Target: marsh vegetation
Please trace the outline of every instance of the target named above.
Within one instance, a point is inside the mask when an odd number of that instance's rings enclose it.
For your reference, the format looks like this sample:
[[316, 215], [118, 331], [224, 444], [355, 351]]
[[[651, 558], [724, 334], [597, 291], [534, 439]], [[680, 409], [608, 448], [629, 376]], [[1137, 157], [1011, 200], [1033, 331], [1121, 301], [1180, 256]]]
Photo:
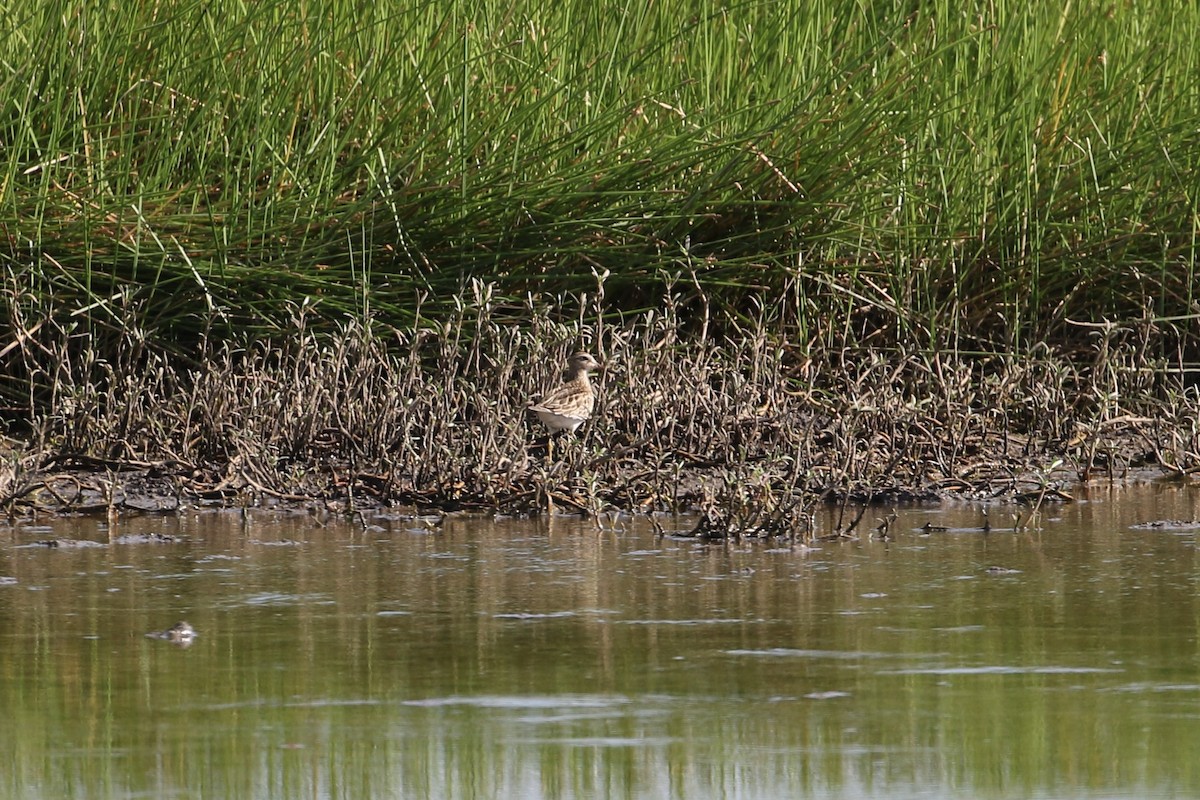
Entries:
[[[597, 309], [581, 308], [575, 322], [557, 321], [557, 307], [528, 305], [523, 326], [510, 325], [485, 294], [462, 299], [459, 312], [408, 329], [348, 326], [332, 335], [316, 334], [298, 313], [288, 335], [243, 346], [216, 344], [198, 364], [182, 363], [144, 347], [136, 365], [116, 365], [72, 352], [71, 333], [43, 325], [37, 347], [56, 354], [49, 413], [38, 417], [28, 457], [13, 456], [9, 507], [139, 508], [140, 495], [174, 496], [177, 504], [319, 501], [339, 511], [393, 503], [526, 514], [558, 509], [598, 516], [610, 510], [703, 511], [702, 535], [804, 536], [814, 502], [923, 499], [949, 495], [979, 498], [1042, 497], [1062, 481], [1095, 478], [1120, 481], [1149, 467], [1182, 475], [1195, 470], [1200, 444], [1194, 393], [1163, 388], [1176, 378], [1146, 367], [1137, 337], [1113, 335], [1071, 360], [1048, 348], [1035, 357], [962, 357], [925, 352], [896, 356], [847, 348], [815, 359], [807, 347], [790, 341], [766, 308], [735, 337], [681, 344], [683, 324], [669, 295], [663, 309], [610, 325]], [[595, 415], [575, 434], [560, 434], [552, 454], [543, 427], [528, 410], [529, 400], [557, 382], [562, 363], [578, 341], [590, 341], [603, 356]]]
[[[162, 479], [202, 491], [477, 504], [527, 511], [560, 504], [588, 510], [747, 503], [765, 516], [742, 527], [762, 530], [818, 497], [943, 490], [947, 482], [985, 492], [1046, 474], [1057, 459], [1074, 474], [1112, 473], [1145, 460], [1182, 476], [1196, 464], [1197, 226], [1198, 10], [1193, 4], [985, 4], [966, 12], [949, 2], [655, 3], [604, 11], [586, 0], [401, 4], [138, 4], [103, 2], [14, 2], [1, 23], [0, 261], [4, 278], [0, 389], [10, 425], [10, 504], [62, 466], [152, 464]], [[540, 459], [523, 405], [552, 382], [564, 354], [581, 343], [613, 362], [594, 420], [560, 460]]]

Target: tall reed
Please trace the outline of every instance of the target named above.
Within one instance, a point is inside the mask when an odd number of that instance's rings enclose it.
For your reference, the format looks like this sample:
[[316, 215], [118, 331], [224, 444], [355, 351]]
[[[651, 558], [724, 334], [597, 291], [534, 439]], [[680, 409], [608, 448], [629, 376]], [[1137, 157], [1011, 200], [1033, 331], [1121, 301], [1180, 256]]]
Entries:
[[608, 300], [631, 309], [655, 303], [665, 276], [692, 275], [706, 296], [737, 310], [748, 296], [789, 297], [802, 333], [839, 325], [875, 341], [1012, 349], [1076, 331], [1071, 323], [1115, 319], [1169, 320], [1183, 336], [1195, 337], [1197, 209], [1200, 8], [1190, 3], [981, 3], [821, 0], [800, 5], [753, 0], [715, 6], [695, 0], [603, 6], [584, 0], [442, 0], [422, 3], [280, 2], [137, 3], [108, 0], [11, 0], [0, 20], [0, 211], [8, 344], [24, 342], [14, 317], [32, 302], [93, 332], [133, 320], [151, 341], [177, 343], [235, 330], [279, 331], [298, 302], [316, 306], [318, 323], [376, 316], [398, 324], [451, 311], [448, 300], [473, 277], [517, 303], [525, 291], [583, 291], [606, 269]]

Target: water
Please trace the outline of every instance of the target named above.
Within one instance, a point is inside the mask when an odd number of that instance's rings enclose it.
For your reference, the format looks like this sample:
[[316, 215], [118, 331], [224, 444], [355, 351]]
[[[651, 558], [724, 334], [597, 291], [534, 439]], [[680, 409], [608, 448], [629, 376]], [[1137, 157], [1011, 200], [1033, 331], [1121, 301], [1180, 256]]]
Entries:
[[[812, 550], [756, 544], [723, 546], [657, 538], [639, 520], [537, 523], [451, 517], [439, 528], [398, 516], [373, 518], [370, 530], [266, 511], [122, 519], [113, 530], [93, 518], [15, 524], [0, 533], [0, 797], [479, 798], [725, 798], [1192, 797], [1200, 795], [1200, 667], [1197, 530], [1133, 529], [1134, 522], [1200, 518], [1200, 491], [1186, 486], [1095, 490], [1091, 499], [1047, 511], [1040, 531], [982, 533], [978, 506], [902, 509], [891, 541], [824, 542]], [[200, 631], [191, 648], [144, 637], [182, 619]], [[50, 538], [88, 538], [104, 546], [54, 549], [29, 545]], [[179, 536], [179, 543], [109, 544], [123, 534]], [[1007, 511], [992, 509], [992, 528], [1008, 523]], [[922, 536], [925, 522], [951, 529]]]

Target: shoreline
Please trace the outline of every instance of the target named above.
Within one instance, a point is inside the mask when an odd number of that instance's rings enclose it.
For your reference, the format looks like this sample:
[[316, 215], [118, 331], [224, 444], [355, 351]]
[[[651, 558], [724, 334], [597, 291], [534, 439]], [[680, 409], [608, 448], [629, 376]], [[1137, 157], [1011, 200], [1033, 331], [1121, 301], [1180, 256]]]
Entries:
[[[418, 331], [380, 333], [350, 325], [338, 335], [219, 347], [188, 369], [169, 356], [151, 353], [136, 374], [114, 374], [101, 384], [84, 374], [59, 383], [50, 411], [32, 421], [25, 441], [9, 438], [0, 494], [9, 517], [54, 513], [171, 513], [190, 506], [286, 505], [339, 513], [400, 505], [423, 511], [476, 511], [507, 515], [691, 512], [705, 518], [705, 535], [806, 538], [819, 503], [875, 505], [963, 498], [1037, 505], [1064, 499], [1069, 485], [1096, 480], [1186, 479], [1200, 468], [1197, 393], [1160, 380], [1154, 390], [1146, 387], [1146, 370], [1129, 369], [1120, 351], [1082, 367], [1046, 348], [1037, 358], [855, 349], [803, 350], [776, 331], [756, 330], [736, 339], [685, 339], [675, 327], [641, 319], [620, 326], [561, 328], [482, 326], [469, 343]], [[559, 381], [566, 356], [584, 342], [609, 366], [595, 377], [596, 412], [575, 434], [559, 434], [551, 452], [547, 433], [527, 406]]]

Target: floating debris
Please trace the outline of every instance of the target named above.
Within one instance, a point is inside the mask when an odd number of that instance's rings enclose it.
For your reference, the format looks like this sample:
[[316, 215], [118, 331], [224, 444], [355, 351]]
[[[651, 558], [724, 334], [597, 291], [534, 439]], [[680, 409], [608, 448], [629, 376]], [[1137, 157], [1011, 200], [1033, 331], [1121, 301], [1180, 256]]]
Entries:
[[89, 540], [53, 539], [36, 541], [26, 546], [37, 547], [72, 549], [76, 549], [104, 547], [105, 543]]
[[180, 538], [172, 535], [160, 533], [153, 533], [149, 534], [130, 534], [118, 536], [113, 542], [117, 544], [171, 544], [181, 542]]
[[189, 647], [193, 644], [197, 634], [193, 627], [187, 621], [181, 621], [166, 630], [149, 632], [145, 634], [146, 638], [163, 640], [184, 648]]
[[1131, 529], [1138, 530], [1158, 530], [1181, 531], [1189, 531], [1200, 530], [1200, 520], [1154, 520], [1135, 524], [1130, 526]]

